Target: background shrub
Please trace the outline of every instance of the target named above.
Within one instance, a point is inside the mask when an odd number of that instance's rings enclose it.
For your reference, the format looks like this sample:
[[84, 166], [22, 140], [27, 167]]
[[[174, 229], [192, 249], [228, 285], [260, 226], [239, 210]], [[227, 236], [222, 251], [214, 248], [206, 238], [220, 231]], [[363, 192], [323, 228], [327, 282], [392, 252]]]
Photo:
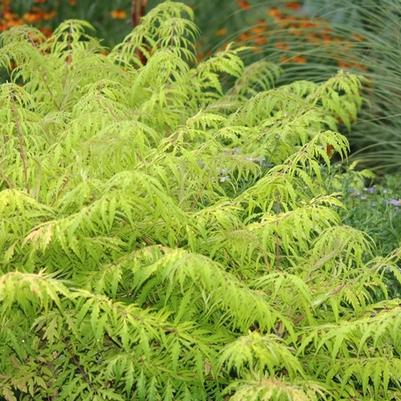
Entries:
[[[360, 1], [337, 0], [333, 1], [319, 0], [292, 1], [286, 0], [222, 0], [218, 2], [185, 1], [195, 10], [198, 24], [202, 32], [202, 41], [198, 42], [200, 52], [197, 56], [206, 57], [232, 40], [254, 47], [242, 57], [248, 62], [264, 59], [282, 66], [286, 71], [282, 83], [303, 79], [319, 82], [325, 81], [337, 71], [338, 67], [364, 75], [368, 80], [365, 85], [365, 97], [367, 101], [360, 117], [350, 133], [342, 130], [350, 140], [353, 156], [381, 173], [397, 170], [400, 165], [400, 150], [401, 114], [399, 98], [400, 77], [398, 65], [400, 50], [398, 34], [401, 11], [401, 0], [386, 0], [379, 2], [374, 0]], [[131, 29], [131, 1], [121, 0], [111, 2], [84, 0], [9, 1], [2, 1], [4, 10], [0, 30], [21, 23], [36, 24], [46, 35], [65, 18], [89, 19], [109, 46], [119, 42]], [[147, 4], [147, 10], [151, 10], [160, 0], [150, 0]]]

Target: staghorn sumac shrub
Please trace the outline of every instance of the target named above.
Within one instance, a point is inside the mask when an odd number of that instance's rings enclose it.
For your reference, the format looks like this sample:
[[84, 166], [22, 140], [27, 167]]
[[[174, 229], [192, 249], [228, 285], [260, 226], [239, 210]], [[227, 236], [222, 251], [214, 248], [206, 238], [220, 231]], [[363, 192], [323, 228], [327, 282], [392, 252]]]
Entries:
[[389, 299], [385, 275], [397, 276], [398, 250], [387, 257], [374, 257], [374, 244], [364, 233], [341, 224], [337, 210], [341, 205], [336, 194], [326, 193], [321, 167], [329, 168], [333, 151], [345, 158], [348, 146], [345, 138], [336, 131], [338, 123], [349, 125], [355, 119], [361, 103], [359, 78], [342, 72], [321, 84], [302, 81], [275, 87], [281, 69], [264, 61], [245, 67], [239, 55], [242, 49], [228, 48], [197, 64], [194, 51], [196, 32], [189, 7], [168, 1], [149, 12], [140, 25], [118, 45], [108, 52], [90, 33], [91, 26], [81, 21], [65, 21], [49, 39], [33, 28], [19, 27], [1, 34], [0, 64], [9, 71], [10, 81], [0, 86], [0, 393], [5, 400], [336, 400], [396, 400], [400, 398], [400, 299]]

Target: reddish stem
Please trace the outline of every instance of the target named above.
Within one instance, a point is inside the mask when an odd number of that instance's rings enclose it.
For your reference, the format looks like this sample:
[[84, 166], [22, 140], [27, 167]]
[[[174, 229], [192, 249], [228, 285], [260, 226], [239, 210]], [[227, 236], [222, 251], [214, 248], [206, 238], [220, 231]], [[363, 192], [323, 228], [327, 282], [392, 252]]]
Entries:
[[147, 3], [148, 3], [148, 0], [132, 0], [131, 3], [131, 18], [133, 27], [137, 26], [140, 22], [141, 18], [145, 15]]
[[[146, 11], [146, 7], [148, 2], [148, 0], [131, 0], [131, 18], [132, 24], [134, 28], [138, 25], [139, 25], [141, 18], [145, 15]], [[137, 50], [137, 54], [143, 66], [144, 65], [146, 64], [146, 58], [143, 53], [139, 50]]]

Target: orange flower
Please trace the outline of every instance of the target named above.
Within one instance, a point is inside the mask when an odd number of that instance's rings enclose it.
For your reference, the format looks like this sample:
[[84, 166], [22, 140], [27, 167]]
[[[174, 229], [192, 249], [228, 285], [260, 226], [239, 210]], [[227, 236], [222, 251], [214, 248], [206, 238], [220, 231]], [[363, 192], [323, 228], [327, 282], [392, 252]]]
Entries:
[[122, 20], [127, 18], [127, 12], [121, 9], [117, 9], [112, 11], [111, 12], [110, 14], [113, 19], [117, 19]]
[[367, 71], [367, 67], [364, 65], [359, 63], [353, 62], [346, 62], [342, 60], [340, 60], [338, 61], [338, 65], [340, 68], [347, 69], [354, 68], [359, 70], [365, 72]]
[[253, 27], [250, 31], [253, 33], [258, 35], [263, 33], [265, 32], [265, 28], [261, 26], [257, 26]]
[[302, 5], [298, 2], [290, 2], [285, 5], [286, 8], [294, 10], [298, 10], [302, 8]]
[[221, 28], [215, 32], [215, 36], [219, 37], [223, 37], [226, 36], [228, 31], [226, 27], [222, 27], [224, 28]]
[[6, 29], [9, 29], [7, 28], [18, 26], [23, 24], [23, 21], [19, 19], [14, 20], [8, 21], [7, 26], [6, 24]]
[[350, 68], [351, 66], [352, 65], [342, 60], [339, 60], [338, 62], [338, 66], [341, 68]]
[[299, 26], [302, 28], [316, 28], [320, 26], [320, 23], [316, 20], [318, 19], [311, 20], [313, 19], [304, 18], [303, 19], [299, 19]]
[[326, 35], [326, 34], [322, 36], [323, 43], [327, 44], [331, 44], [329, 43], [333, 42], [333, 40], [331, 36], [330, 35]]
[[52, 34], [52, 30], [48, 27], [42, 27], [38, 29], [47, 37], [50, 37]]
[[270, 9], [266, 12], [267, 15], [276, 19], [280, 19], [282, 17], [282, 13], [281, 12], [278, 8], [275, 7]]
[[259, 36], [254, 37], [253, 40], [255, 44], [261, 46], [267, 44], [268, 42], [267, 38], [264, 36], [259, 35]]
[[289, 50], [289, 45], [287, 43], [283, 42], [278, 42], [276, 43], [275, 43], [274, 47], [276, 48], [284, 51]]
[[294, 26], [296, 26], [296, 19], [290, 16], [283, 16], [279, 18], [277, 18], [276, 22], [280, 27], [284, 28]]
[[243, 32], [245, 33], [241, 33], [238, 37], [238, 38], [241, 42], [245, 42], [250, 40], [251, 36], [249, 33], [250, 32]]
[[31, 12], [30, 12], [23, 14], [23, 20], [28, 23], [34, 23], [40, 21], [42, 18], [43, 17], [39, 14]]
[[293, 57], [292, 57], [291, 61], [297, 64], [305, 64], [306, 62], [306, 58], [304, 56], [298, 55]]
[[74, 6], [76, 5], [76, 0], [68, 0], [69, 5]]
[[237, 0], [237, 3], [239, 7], [243, 10], [249, 10], [251, 7], [250, 3], [246, 0]]
[[6, 21], [13, 20], [15, 17], [16, 16], [12, 13], [8, 11], [5, 11], [3, 16]]
[[54, 18], [57, 14], [58, 13], [54, 10], [51, 11], [43, 14], [43, 19], [46, 21], [48, 21]]

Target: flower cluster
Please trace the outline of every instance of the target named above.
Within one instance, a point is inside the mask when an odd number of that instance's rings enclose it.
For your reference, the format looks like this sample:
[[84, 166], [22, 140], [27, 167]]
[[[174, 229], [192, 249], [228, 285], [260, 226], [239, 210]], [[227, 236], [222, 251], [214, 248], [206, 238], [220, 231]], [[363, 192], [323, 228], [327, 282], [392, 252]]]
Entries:
[[[0, 32], [8, 29], [12, 27], [26, 24], [38, 26], [41, 31], [47, 36], [50, 36], [52, 32], [51, 23], [57, 15], [57, 11], [51, 8], [48, 0], [37, 0], [33, 1], [33, 7], [27, 12], [21, 15], [14, 11], [11, 5], [11, 0], [3, 0], [2, 5], [3, 12], [0, 18]], [[119, 20], [124, 20], [129, 16], [125, 10], [119, 8], [111, 11], [109, 15], [112, 19]], [[78, 0], [67, 0], [67, 4], [70, 6], [76, 6]]]
[[[367, 70], [365, 66], [347, 56], [345, 61], [341, 55], [336, 54], [336, 50], [339, 46], [344, 51], [350, 50], [355, 42], [359, 42], [363, 40], [362, 36], [356, 35], [350, 39], [341, 37], [334, 34], [329, 22], [323, 19], [314, 17], [312, 18], [305, 17], [302, 13], [303, 4], [299, 1], [288, 2], [279, 7], [270, 7], [265, 10], [265, 16], [260, 19], [260, 4], [253, 7], [250, 1], [244, 0], [236, 0], [237, 7], [242, 11], [248, 13], [254, 12], [259, 16], [251, 28], [241, 32], [236, 38], [239, 43], [253, 46], [253, 50], [257, 53], [263, 51], [263, 46], [270, 44], [281, 53], [280, 62], [283, 64], [291, 63], [300, 64], [304, 64], [309, 61], [306, 55], [307, 51], [303, 53], [300, 44], [312, 45], [314, 47], [325, 46], [325, 50], [329, 51], [332, 57], [340, 68], [353, 68], [364, 71]], [[214, 32], [217, 37], [224, 37], [230, 34], [228, 27], [221, 27]]]
[[[2, 5], [4, 11], [0, 17], [0, 31], [4, 31], [12, 27], [26, 24], [31, 25], [38, 25], [40, 30], [47, 36], [51, 35], [52, 31], [50, 27], [50, 23], [57, 15], [57, 11], [46, 6], [46, 0], [35, 0], [32, 8], [27, 12], [21, 15], [13, 11], [10, 0], [5, 0]], [[70, 5], [73, 1], [69, 0]]]

